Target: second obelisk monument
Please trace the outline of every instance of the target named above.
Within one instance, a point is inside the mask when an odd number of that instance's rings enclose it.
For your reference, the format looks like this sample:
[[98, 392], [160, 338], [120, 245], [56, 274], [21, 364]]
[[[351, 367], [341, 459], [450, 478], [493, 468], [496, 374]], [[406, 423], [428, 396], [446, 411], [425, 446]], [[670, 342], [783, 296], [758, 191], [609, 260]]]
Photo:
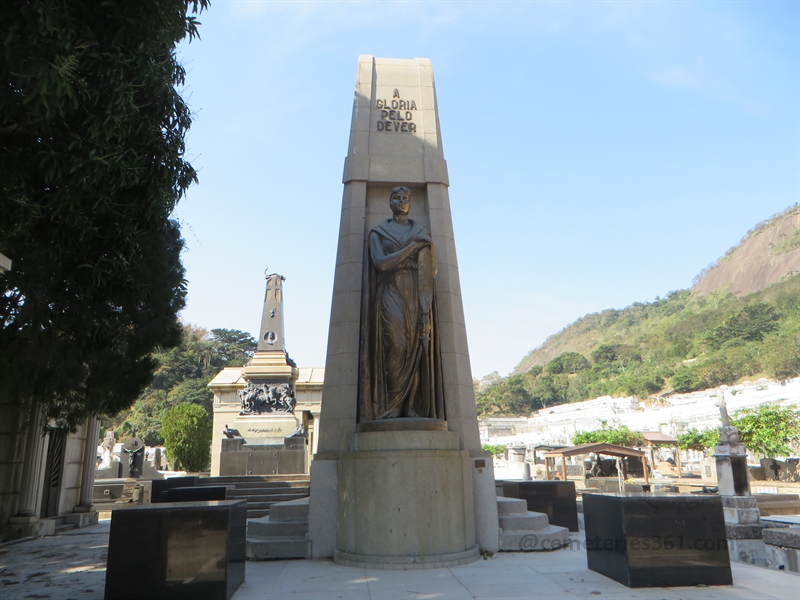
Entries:
[[478, 549], [498, 550], [498, 525], [492, 461], [481, 451], [449, 201], [447, 167], [443, 156], [432, 67], [427, 59], [399, 60], [360, 56], [348, 154], [344, 169], [344, 190], [330, 324], [318, 450], [312, 463], [309, 531], [312, 557], [332, 556], [342, 564], [392, 568], [444, 566], [469, 562], [479, 557]]

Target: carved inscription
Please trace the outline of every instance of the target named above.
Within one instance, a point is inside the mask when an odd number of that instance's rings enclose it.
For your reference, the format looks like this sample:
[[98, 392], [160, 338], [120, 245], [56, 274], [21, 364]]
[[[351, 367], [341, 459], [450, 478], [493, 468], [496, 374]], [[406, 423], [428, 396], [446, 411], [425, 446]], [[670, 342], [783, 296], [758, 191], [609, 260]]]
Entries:
[[414, 117], [414, 113], [417, 109], [415, 101], [401, 99], [399, 91], [395, 88], [392, 100], [380, 99], [376, 99], [376, 108], [380, 109], [379, 118], [377, 122], [377, 130], [382, 132], [413, 133], [417, 131], [416, 123], [413, 122]]

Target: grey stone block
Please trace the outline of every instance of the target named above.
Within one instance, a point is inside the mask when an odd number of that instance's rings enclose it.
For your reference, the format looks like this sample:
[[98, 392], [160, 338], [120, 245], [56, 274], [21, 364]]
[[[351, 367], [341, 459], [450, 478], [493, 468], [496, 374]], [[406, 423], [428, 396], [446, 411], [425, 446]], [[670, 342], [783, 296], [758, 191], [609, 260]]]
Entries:
[[527, 503], [525, 500], [513, 498], [497, 497], [498, 516], [507, 515], [523, 515], [527, 513]]
[[248, 538], [246, 544], [246, 558], [249, 560], [276, 560], [298, 558], [307, 558], [309, 553], [309, 543], [307, 539], [303, 538], [266, 539]]
[[729, 540], [762, 539], [762, 531], [766, 526], [763, 524], [742, 524], [726, 523], [726, 535]]
[[548, 525], [546, 528], [534, 531], [520, 531], [502, 532], [500, 535], [500, 550], [509, 552], [530, 551], [548, 551], [557, 550], [569, 546], [570, 542], [569, 529], [552, 525]]
[[771, 524], [768, 528], [763, 529], [762, 533], [764, 542], [768, 544], [787, 548], [800, 549], [800, 527], [774, 528]]
[[500, 526], [503, 532], [514, 531], [533, 531], [547, 528], [549, 524], [547, 515], [540, 513], [530, 511], [523, 515], [504, 515], [499, 517]]
[[756, 498], [752, 496], [721, 496], [722, 504], [724, 508], [743, 508], [741, 509], [757, 508]]

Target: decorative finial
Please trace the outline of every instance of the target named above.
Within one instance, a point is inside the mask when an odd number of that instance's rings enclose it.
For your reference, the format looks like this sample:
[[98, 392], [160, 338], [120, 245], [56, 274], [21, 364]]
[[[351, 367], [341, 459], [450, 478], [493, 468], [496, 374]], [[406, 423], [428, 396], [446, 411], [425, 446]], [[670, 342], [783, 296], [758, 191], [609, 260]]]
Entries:
[[721, 398], [719, 402], [719, 408], [721, 416], [721, 423], [724, 428], [730, 426], [730, 422], [726, 404], [725, 400], [724, 391], [720, 390], [721, 394]]

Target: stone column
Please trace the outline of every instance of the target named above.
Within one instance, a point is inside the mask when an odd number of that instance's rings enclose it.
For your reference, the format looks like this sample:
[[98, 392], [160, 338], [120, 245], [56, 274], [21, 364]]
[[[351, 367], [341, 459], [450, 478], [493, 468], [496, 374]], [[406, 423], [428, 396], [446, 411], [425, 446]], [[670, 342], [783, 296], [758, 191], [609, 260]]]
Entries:
[[51, 519], [40, 520], [38, 510], [41, 498], [41, 489], [43, 474], [43, 465], [47, 451], [48, 437], [42, 435], [43, 413], [39, 404], [33, 401], [30, 411], [25, 444], [25, 455], [23, 461], [21, 483], [17, 514], [9, 519], [9, 524], [16, 532], [15, 537], [24, 537], [46, 535], [54, 534], [55, 520]]
[[93, 506], [93, 492], [95, 468], [96, 468], [97, 436], [99, 424], [97, 417], [91, 414], [87, 419], [85, 427], [85, 434], [84, 451], [80, 500], [78, 505], [75, 509], [76, 512], [85, 512], [90, 510]]
[[65, 516], [65, 522], [74, 525], [79, 528], [98, 523], [98, 514], [92, 503], [96, 459], [97, 438], [99, 422], [95, 415], [89, 415], [86, 420], [84, 427], [84, 448], [79, 503], [73, 508], [73, 512]]
[[44, 437], [41, 428], [41, 420], [42, 412], [39, 403], [33, 402], [31, 407], [26, 440], [26, 444], [18, 509], [16, 516], [26, 518], [37, 517], [37, 506], [39, 498], [39, 488], [41, 465], [43, 458]]

